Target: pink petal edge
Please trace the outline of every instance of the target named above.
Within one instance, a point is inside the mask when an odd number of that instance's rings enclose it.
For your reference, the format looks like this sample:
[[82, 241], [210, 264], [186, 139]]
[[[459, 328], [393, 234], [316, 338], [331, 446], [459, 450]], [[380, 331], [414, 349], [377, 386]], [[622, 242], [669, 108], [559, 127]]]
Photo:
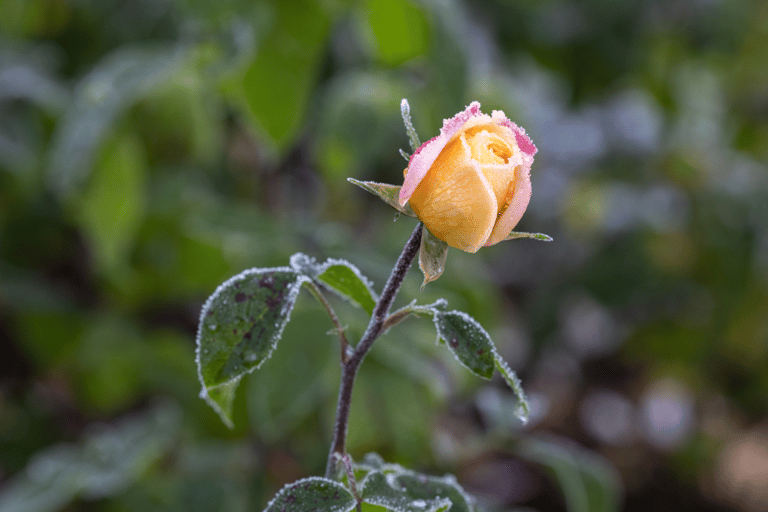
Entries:
[[452, 119], [445, 119], [439, 135], [422, 144], [413, 154], [408, 165], [408, 171], [399, 195], [399, 201], [401, 206], [405, 205], [440, 153], [455, 134], [460, 131], [466, 122], [473, 117], [481, 115], [479, 102], [473, 101], [464, 111], [457, 113]]

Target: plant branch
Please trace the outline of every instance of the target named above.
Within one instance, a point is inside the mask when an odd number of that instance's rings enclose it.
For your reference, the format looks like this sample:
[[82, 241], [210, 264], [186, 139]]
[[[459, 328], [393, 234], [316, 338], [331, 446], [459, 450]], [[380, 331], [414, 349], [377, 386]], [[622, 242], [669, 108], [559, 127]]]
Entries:
[[420, 222], [412, 233], [394, 267], [374, 309], [368, 326], [360, 342], [347, 360], [342, 363], [342, 372], [333, 439], [326, 467], [326, 478], [333, 478], [335, 471], [335, 453], [343, 457], [346, 453], [345, 446], [353, 386], [357, 372], [363, 360], [377, 338], [382, 334], [385, 321], [389, 314], [394, 300], [406, 274], [420, 248], [423, 226]]
[[343, 364], [348, 360], [348, 354], [349, 344], [344, 329], [331, 305], [327, 300], [320, 289], [314, 281], [308, 281], [307, 284], [308, 288], [312, 294], [325, 308], [335, 327], [340, 339], [341, 349], [341, 360]]

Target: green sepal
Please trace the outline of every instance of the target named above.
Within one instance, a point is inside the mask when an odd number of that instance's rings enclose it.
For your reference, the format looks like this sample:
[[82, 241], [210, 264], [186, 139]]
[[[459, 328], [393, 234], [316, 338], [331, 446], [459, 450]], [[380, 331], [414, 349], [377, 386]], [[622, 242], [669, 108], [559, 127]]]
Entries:
[[422, 291], [427, 283], [431, 282], [439, 278], [444, 271], [449, 245], [445, 242], [436, 237], [425, 227], [423, 231], [419, 255], [419, 266], [424, 276], [424, 280], [421, 286]]
[[523, 238], [533, 239], [541, 241], [549, 242], [554, 239], [548, 235], [541, 233], [537, 233], [517, 232], [513, 231], [503, 240], [512, 240], [516, 239]]
[[353, 178], [347, 178], [348, 181], [373, 194], [400, 213], [407, 216], [416, 218], [416, 215], [408, 203], [402, 207], [399, 202], [399, 195], [401, 186], [380, 183], [368, 181], [360, 181]]

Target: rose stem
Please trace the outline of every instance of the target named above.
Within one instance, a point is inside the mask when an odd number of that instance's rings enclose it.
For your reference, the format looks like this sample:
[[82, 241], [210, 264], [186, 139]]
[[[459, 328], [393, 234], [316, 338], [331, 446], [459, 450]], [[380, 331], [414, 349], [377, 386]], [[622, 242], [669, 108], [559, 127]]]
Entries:
[[420, 222], [412, 233], [406, 244], [393, 269], [378, 301], [375, 306], [368, 326], [361, 340], [349, 357], [345, 359], [342, 353], [342, 372], [334, 431], [334, 436], [328, 458], [325, 475], [328, 479], [333, 477], [335, 465], [334, 454], [341, 456], [346, 454], [345, 447], [352, 393], [356, 375], [360, 365], [376, 339], [382, 334], [385, 320], [389, 314], [393, 302], [407, 272], [420, 247], [423, 226]]

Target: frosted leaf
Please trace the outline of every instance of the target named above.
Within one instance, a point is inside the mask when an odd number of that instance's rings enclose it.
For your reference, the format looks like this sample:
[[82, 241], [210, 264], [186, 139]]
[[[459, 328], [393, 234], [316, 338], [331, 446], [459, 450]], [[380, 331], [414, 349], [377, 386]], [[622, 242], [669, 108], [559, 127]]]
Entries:
[[499, 372], [515, 394], [518, 400], [518, 404], [515, 412], [518, 417], [523, 423], [527, 423], [530, 415], [530, 406], [524, 391], [520, 380], [515, 373], [497, 353], [494, 353], [494, 363]]
[[477, 375], [486, 379], [490, 379], [494, 371], [494, 359], [496, 351], [489, 335], [477, 321], [465, 313], [458, 311], [442, 312], [435, 309], [434, 322], [439, 338], [443, 339], [458, 361]]
[[250, 269], [233, 277], [218, 287], [202, 308], [198, 329], [196, 358], [199, 379], [203, 387], [201, 395], [221, 417], [227, 426], [232, 427], [232, 406], [237, 386], [244, 375], [258, 368], [269, 358], [282, 334], [302, 284], [310, 278], [288, 267]]
[[369, 279], [363, 275], [357, 267], [348, 261], [340, 259], [329, 259], [318, 267], [316, 279], [344, 299], [364, 309], [367, 313], [371, 314], [378, 298]]
[[350, 512], [355, 508], [356, 504], [354, 497], [342, 484], [329, 479], [318, 477], [309, 477], [285, 486], [278, 493], [269, 503], [263, 512]]

